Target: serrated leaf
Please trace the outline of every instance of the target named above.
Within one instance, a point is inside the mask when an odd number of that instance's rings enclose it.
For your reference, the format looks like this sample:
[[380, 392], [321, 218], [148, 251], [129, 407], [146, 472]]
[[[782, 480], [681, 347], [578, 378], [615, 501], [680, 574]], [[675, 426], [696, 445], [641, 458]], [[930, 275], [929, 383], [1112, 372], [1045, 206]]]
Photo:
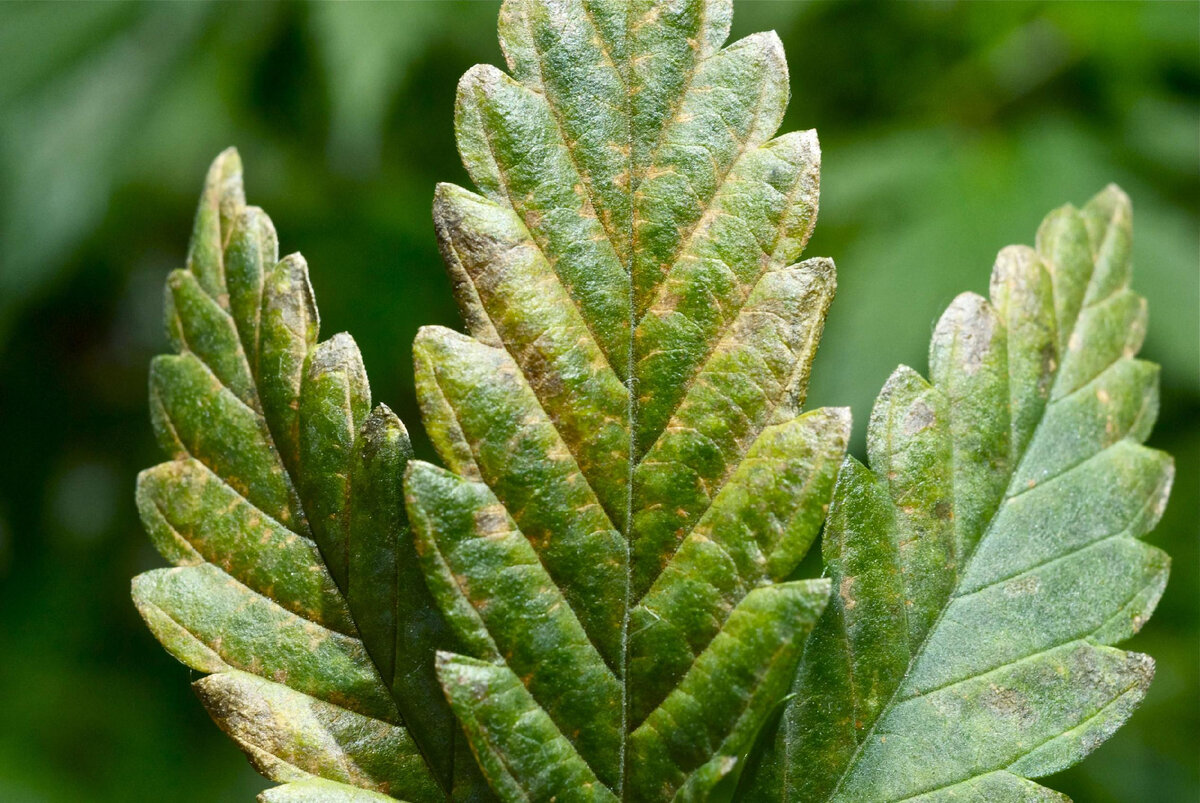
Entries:
[[383, 404], [373, 408], [365, 370], [354, 341], [344, 333], [318, 343], [319, 321], [305, 262], [298, 254], [279, 259], [274, 227], [262, 211], [244, 204], [240, 160], [232, 150], [220, 155], [211, 169], [200, 204], [186, 269], [172, 272], [166, 287], [167, 332], [178, 354], [156, 358], [151, 369], [151, 402], [156, 434], [173, 460], [142, 473], [138, 483], [138, 511], [158, 550], [178, 568], [149, 571], [133, 580], [134, 601], [153, 632], [170, 652], [193, 669], [213, 674], [196, 682], [196, 690], [215, 720], [245, 751], [256, 769], [284, 785], [264, 794], [264, 800], [366, 800], [389, 796], [418, 801], [488, 796], [485, 784], [470, 768], [452, 713], [442, 697], [432, 666], [435, 650], [455, 644], [423, 583], [403, 508], [402, 476], [412, 451], [403, 424]]
[[[1111, 648], [1148, 618], [1166, 582], [1167, 556], [1139, 541], [1161, 514], [1172, 477], [1169, 458], [1142, 447], [1157, 409], [1156, 369], [1134, 358], [1145, 330], [1145, 303], [1129, 289], [1128, 201], [1115, 189], [1046, 220], [1037, 248], [1002, 251], [989, 300], [967, 294], [954, 302], [935, 330], [928, 379], [901, 367], [885, 387], [870, 423], [869, 467], [844, 456], [850, 417], [841, 409], [801, 413], [811, 361], [836, 284], [832, 261], [798, 260], [815, 222], [820, 152], [812, 131], [773, 137], [786, 108], [788, 76], [778, 37], [760, 33], [729, 45], [730, 0], [506, 0], [499, 27], [510, 74], [479, 65], [461, 79], [455, 121], [460, 153], [480, 193], [442, 184], [434, 197], [434, 224], [470, 334], [426, 327], [415, 342], [417, 387], [427, 428], [449, 471], [412, 460], [403, 424], [372, 398], [360, 354], [347, 334], [319, 342], [319, 318], [303, 258], [279, 258], [270, 219], [244, 203], [236, 154], [216, 160], [200, 206], [186, 267], [168, 278], [167, 331], [175, 351], [152, 364], [151, 405], [157, 436], [173, 460], [142, 475], [137, 501], [154, 543], [175, 566], [136, 577], [133, 598], [154, 633], [181, 662], [210, 675], [195, 686], [216, 721], [277, 786], [263, 800], [477, 799], [534, 800], [1061, 800], [1032, 780], [1079, 760], [1129, 717], [1154, 673], [1149, 658]], [[795, 579], [827, 509], [826, 580]]]
[[820, 152], [813, 131], [773, 138], [787, 104], [789, 77], [777, 36], [760, 33], [724, 47], [732, 14], [729, 0], [508, 0], [500, 10], [500, 37], [510, 73], [476, 65], [460, 81], [454, 122], [460, 153], [479, 193], [444, 184], [435, 193], [433, 221], [470, 336], [426, 327], [415, 342], [416, 383], [426, 428], [449, 472], [415, 461], [407, 471], [407, 503], [429, 589], [463, 647], [440, 658], [441, 681], [487, 779], [503, 800], [699, 799], [739, 769], [760, 728], [785, 692], [807, 634], [828, 598], [828, 583], [792, 578], [822, 523], [850, 428], [844, 409], [801, 413], [810, 366], [836, 282], [830, 260], [797, 261], [815, 223]]
[[1174, 471], [1169, 456], [1142, 446], [1157, 411], [1157, 367], [1135, 358], [1145, 332], [1145, 302], [1129, 289], [1131, 214], [1128, 197], [1111, 185], [1080, 210], [1068, 206], [1051, 214], [1039, 230], [1036, 249], [1011, 247], [999, 252], [988, 300], [967, 293], [954, 301], [933, 332], [928, 382], [906, 366], [895, 371], [876, 403], [868, 434], [869, 468], [849, 459], [841, 471], [826, 532], [825, 558], [836, 593], [808, 644], [771, 752], [743, 787], [748, 798], [822, 801], [1059, 800], [1053, 792], [1030, 781], [1076, 763], [1117, 729], [1141, 700], [1154, 672], [1151, 658], [1110, 647], [1137, 632], [1151, 614], [1167, 580], [1169, 557], [1137, 539], [1152, 529], [1164, 510]]

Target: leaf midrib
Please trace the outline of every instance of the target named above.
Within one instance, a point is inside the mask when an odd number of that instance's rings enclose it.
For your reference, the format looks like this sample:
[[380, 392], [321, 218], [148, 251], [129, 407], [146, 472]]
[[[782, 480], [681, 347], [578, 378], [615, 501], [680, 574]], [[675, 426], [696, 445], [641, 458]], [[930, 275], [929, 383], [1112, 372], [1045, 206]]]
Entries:
[[[638, 170], [633, 93], [633, 71], [630, 63], [627, 75], [619, 70], [624, 82], [629, 141], [627, 168], [630, 204], [628, 241], [630, 245], [626, 265], [628, 308], [626, 385], [628, 418], [628, 459], [624, 535], [626, 572], [620, 645], [623, 658], [622, 689], [622, 735], [620, 746], [617, 796], [624, 801], [629, 771], [627, 756], [629, 739], [633, 730], [630, 708], [629, 679], [629, 630], [631, 614], [636, 603], [633, 599], [633, 568], [632, 539], [634, 516], [635, 483], [638, 469], [651, 449], [639, 457], [638, 444], [637, 358], [635, 336], [645, 314], [639, 316], [634, 273], [637, 257], [639, 206], [636, 201], [644, 175]], [[645, 155], [645, 169], [649, 170], [668, 135], [672, 122], [682, 107], [702, 65], [713, 54], [703, 52], [701, 41], [695, 43], [695, 56], [653, 143]], [[708, 206], [673, 250], [667, 272], [685, 251], [710, 211]], [[747, 150], [751, 135], [739, 143], [739, 150], [717, 182], [708, 201], [709, 206]], [[691, 388], [714, 350], [724, 341], [729, 321], [714, 337], [707, 352], [687, 381], [686, 386]], [[634, 43], [633, 3], [626, 5], [625, 30], [627, 49], [631, 60]], [[708, 3], [700, 2], [697, 25], [698, 36], [703, 36], [708, 22]], [[765, 86], [757, 100], [754, 117], [760, 113], [766, 94]], [[601, 42], [608, 45], [589, 13], [587, 17]], [[664, 433], [674, 416], [674, 412], [665, 420]], [[686, 394], [686, 389], [675, 406], [676, 412]], [[586, 9], [587, 0], [581, 0]]]
[[[637, 416], [635, 332], [635, 322], [637, 318], [637, 302], [635, 296], [634, 270], [636, 249], [637, 208], [634, 202], [642, 177], [635, 172], [636, 162], [634, 128], [633, 75], [632, 61], [623, 75], [629, 140], [627, 168], [629, 179], [630, 206], [628, 239], [629, 245], [626, 268], [628, 308], [626, 380], [628, 439], [626, 497], [626, 510], [623, 535], [625, 551], [625, 580], [620, 644], [622, 657], [621, 708], [621, 738], [619, 748], [617, 797], [624, 801], [629, 772], [628, 747], [631, 733], [629, 679], [630, 669], [629, 630], [632, 607], [633, 565], [632, 539], [634, 507], [634, 479], [636, 475], [637, 441]], [[626, 5], [625, 24], [626, 54], [631, 58], [633, 43], [632, 2]], [[603, 42], [604, 36], [597, 34]]]

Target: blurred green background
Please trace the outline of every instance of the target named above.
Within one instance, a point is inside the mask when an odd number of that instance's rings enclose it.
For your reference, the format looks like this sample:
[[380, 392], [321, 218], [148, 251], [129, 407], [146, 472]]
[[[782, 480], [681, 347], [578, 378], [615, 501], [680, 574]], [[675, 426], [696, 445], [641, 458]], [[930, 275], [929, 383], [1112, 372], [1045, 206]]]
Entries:
[[[147, 419], [147, 360], [167, 345], [161, 329], [161, 287], [169, 269], [182, 265], [195, 200], [209, 160], [232, 143], [245, 160], [249, 199], [273, 215], [285, 250], [307, 255], [327, 334], [350, 329], [362, 348], [376, 394], [416, 429], [410, 341], [421, 324], [458, 325], [428, 213], [437, 180], [467, 183], [452, 141], [452, 107], [457, 77], [475, 62], [500, 63], [493, 2], [411, 2], [387, 4], [0, 4], [0, 619], [0, 801], [248, 800], [265, 785], [210, 722], [187, 686], [193, 675], [166, 655], [142, 626], [127, 595], [130, 576], [160, 563], [136, 522], [134, 474], [159, 460]], [[841, 284], [816, 365], [810, 403], [853, 406], [858, 454], [872, 398], [897, 362], [924, 369], [927, 339], [941, 310], [961, 290], [985, 291], [994, 253], [1008, 242], [1031, 242], [1041, 216], [1067, 200], [1079, 205], [1112, 180], [1134, 198], [1136, 283], [1152, 308], [1145, 356], [1162, 364], [1163, 408], [1153, 444], [1176, 455], [1179, 476], [1166, 518], [1150, 539], [1174, 555], [1174, 574], [1154, 620], [1129, 646], [1155, 655], [1159, 672], [1147, 700], [1129, 724], [1081, 766], [1050, 781], [1080, 801], [1196, 801], [1200, 786], [1200, 663], [1197, 541], [1200, 499], [1200, 5], [1193, 3], [904, 3], [743, 1], [737, 8], [733, 36], [774, 27], [789, 51], [793, 97], [784, 129], [817, 127], [824, 151], [822, 213], [809, 253], [835, 257]]]

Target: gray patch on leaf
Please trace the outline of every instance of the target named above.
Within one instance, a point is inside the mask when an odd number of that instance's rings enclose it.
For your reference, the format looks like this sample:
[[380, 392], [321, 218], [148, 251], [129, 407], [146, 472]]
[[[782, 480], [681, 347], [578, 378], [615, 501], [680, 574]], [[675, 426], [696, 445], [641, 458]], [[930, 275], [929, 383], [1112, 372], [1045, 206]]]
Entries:
[[935, 423], [935, 414], [933, 408], [923, 400], [918, 400], [909, 410], [904, 420], [903, 431], [905, 435], [912, 436], [929, 428]]
[[1004, 719], [1013, 720], [1022, 728], [1027, 728], [1038, 720], [1038, 714], [1031, 705], [1026, 695], [1018, 690], [1002, 687], [994, 684], [980, 697], [980, 704], [989, 711]]
[[1029, 575], [1022, 577], [1017, 577], [1007, 582], [1004, 586], [1004, 594], [1008, 597], [1012, 597], [1032, 595], [1038, 593], [1041, 587], [1041, 583], [1040, 578], [1036, 575]]
[[974, 375], [979, 369], [990, 352], [996, 321], [985, 303], [979, 298], [979, 303], [973, 304], [970, 309], [963, 310], [962, 328], [959, 339], [960, 346], [959, 361], [964, 372], [968, 375]]

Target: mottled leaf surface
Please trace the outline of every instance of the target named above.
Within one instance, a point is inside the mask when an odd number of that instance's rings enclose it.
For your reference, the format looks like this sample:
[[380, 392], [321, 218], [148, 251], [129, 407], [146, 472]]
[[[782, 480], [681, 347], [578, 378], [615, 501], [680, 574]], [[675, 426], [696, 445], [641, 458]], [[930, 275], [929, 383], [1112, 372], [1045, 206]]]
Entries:
[[481, 64], [459, 82], [455, 126], [460, 153], [476, 190], [441, 184], [434, 195], [434, 221], [468, 334], [426, 327], [415, 342], [416, 379], [425, 425], [447, 469], [410, 463], [404, 490], [427, 584], [461, 646], [439, 657], [438, 676], [487, 780], [504, 800], [698, 800], [739, 771], [760, 729], [786, 693], [804, 642], [829, 597], [829, 581], [793, 578], [823, 521], [846, 445], [850, 416], [843, 410], [802, 411], [809, 369], [835, 287], [834, 265], [827, 259], [798, 260], [816, 221], [820, 151], [813, 131], [775, 136], [788, 100], [788, 68], [777, 36], [759, 33], [728, 45], [730, 0], [507, 0], [498, 25], [509, 72]]
[[259, 772], [283, 785], [263, 793], [266, 801], [436, 800], [490, 796], [469, 757], [434, 674], [434, 651], [455, 643], [425, 586], [403, 507], [402, 475], [411, 453], [406, 428], [383, 404], [372, 409], [367, 376], [355, 343], [346, 333], [318, 342], [318, 316], [304, 261], [298, 254], [279, 259], [275, 232], [266, 214], [244, 202], [240, 160], [232, 150], [220, 155], [210, 171], [197, 214], [187, 267], [170, 274], [166, 294], [166, 328], [177, 353], [155, 358], [149, 387], [156, 434], [171, 460], [141, 473], [136, 493], [142, 520], [157, 549], [175, 568], [150, 571], [133, 580], [134, 602], [156, 636], [184, 664], [207, 675], [194, 686], [217, 724], [240, 745]]
[[849, 458], [841, 471], [825, 533], [824, 556], [835, 593], [808, 643], [777, 733], [756, 771], [743, 778], [745, 799], [824, 801], [1060, 800], [1060, 796], [1031, 781], [1077, 762], [1116, 730], [1141, 700], [1154, 672], [1151, 658], [1110, 646], [1136, 633], [1149, 618], [1166, 584], [1170, 559], [1139, 539], [1155, 526], [1165, 507], [1173, 476], [1172, 459], [1144, 446], [1158, 409], [1158, 367], [1135, 358], [1146, 330], [1146, 303], [1130, 289], [1131, 208], [1125, 193], [1111, 186], [1079, 210], [1065, 206], [1044, 220], [1034, 248], [1007, 247], [997, 257], [988, 300], [968, 293], [955, 300], [935, 328], [930, 351], [930, 380], [903, 366], [890, 377], [875, 406], [868, 433], [869, 468]]
[[[837, 281], [832, 261], [800, 258], [816, 220], [820, 153], [814, 132], [776, 134], [788, 102], [788, 67], [774, 33], [728, 42], [731, 0], [505, 0], [498, 25], [508, 71], [477, 65], [459, 81], [454, 131], [474, 190], [443, 183], [434, 192], [434, 225], [468, 331], [425, 327], [413, 346], [422, 419], [445, 467], [412, 460], [404, 425], [372, 396], [360, 352], [345, 333], [322, 340], [306, 264], [298, 254], [280, 259], [271, 220], [245, 203], [236, 153], [219, 156], [205, 185], [186, 266], [167, 279], [166, 326], [174, 351], [153, 361], [149, 391], [155, 433], [171, 459], [141, 475], [136, 499], [148, 534], [171, 567], [135, 577], [133, 599], [156, 637], [200, 678], [194, 687], [215, 720], [274, 786], [263, 801], [473, 800], [558, 801], [768, 800], [839, 801], [1062, 800], [1034, 780], [1078, 761], [1122, 724], [1145, 693], [1154, 663], [1114, 647], [1148, 619], [1167, 581], [1168, 557], [1140, 540], [1161, 517], [1173, 476], [1169, 457], [1144, 447], [1157, 411], [1157, 367], [1135, 358], [1146, 328], [1145, 302], [1130, 289], [1130, 207], [1117, 188], [1047, 218], [1034, 248], [1007, 248], [998, 257], [988, 300], [968, 293], [952, 303], [934, 331], [927, 378], [903, 366], [888, 380], [870, 420], [867, 463], [845, 457], [850, 415], [844, 409], [803, 410], [810, 367]], [[824, 525], [825, 577], [805, 580], [800, 564]]]

